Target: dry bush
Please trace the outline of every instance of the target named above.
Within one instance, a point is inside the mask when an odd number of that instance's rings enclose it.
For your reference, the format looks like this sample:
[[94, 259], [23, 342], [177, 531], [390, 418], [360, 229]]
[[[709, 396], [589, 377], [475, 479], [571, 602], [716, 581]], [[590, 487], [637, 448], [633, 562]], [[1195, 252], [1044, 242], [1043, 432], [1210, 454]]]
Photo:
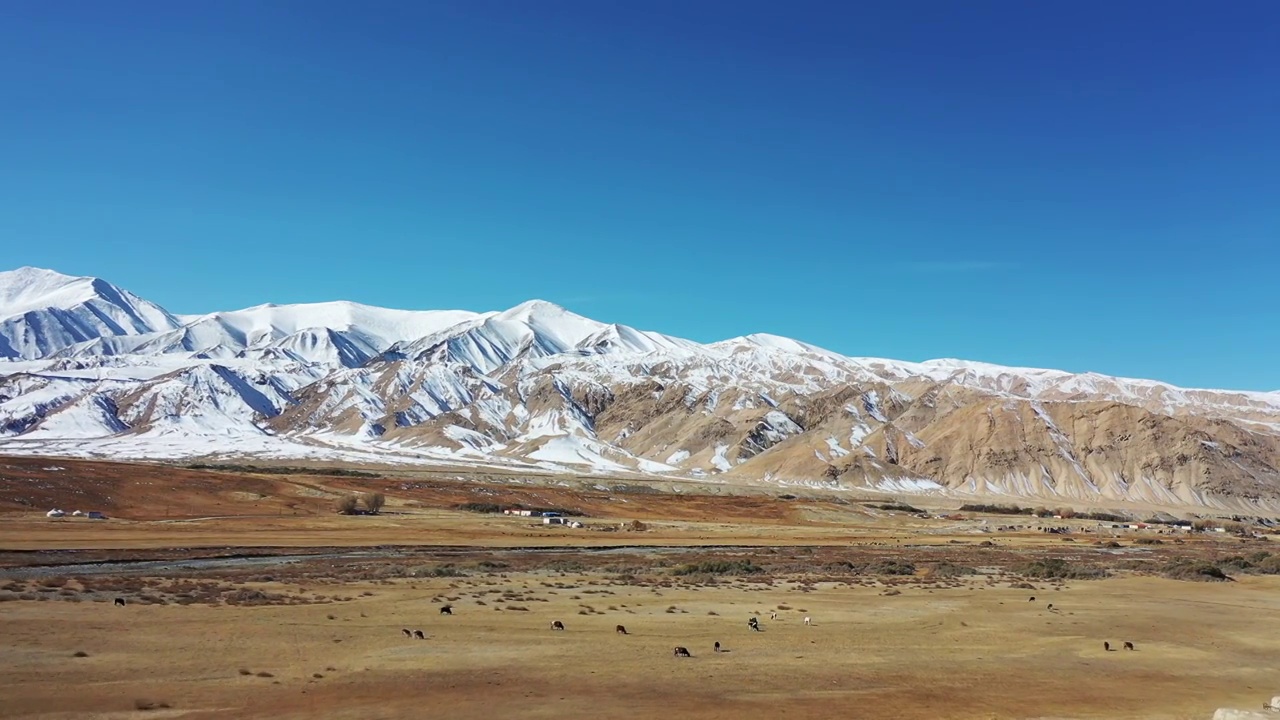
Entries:
[[944, 560], [939, 562], [929, 569], [928, 573], [929, 577], [943, 578], [952, 578], [969, 575], [978, 574], [975, 568], [957, 564]]
[[353, 494], [348, 494], [340, 497], [335, 500], [335, 511], [340, 514], [349, 515], [355, 514], [359, 504], [359, 498]]
[[367, 494], [362, 497], [363, 503], [367, 511], [372, 514], [378, 514], [385, 504], [386, 500], [385, 496], [381, 493], [376, 492]]
[[1171, 561], [1163, 570], [1163, 576], [1170, 579], [1189, 581], [1212, 582], [1223, 582], [1231, 579], [1221, 568], [1208, 561], [1185, 559]]

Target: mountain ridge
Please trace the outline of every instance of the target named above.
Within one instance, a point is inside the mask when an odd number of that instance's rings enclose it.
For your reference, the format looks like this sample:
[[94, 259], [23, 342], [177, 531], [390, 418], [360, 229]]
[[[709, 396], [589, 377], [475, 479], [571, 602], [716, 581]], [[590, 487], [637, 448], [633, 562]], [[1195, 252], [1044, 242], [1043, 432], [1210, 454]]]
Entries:
[[758, 333], [707, 344], [594, 320], [540, 299], [493, 312], [392, 310], [343, 301], [294, 305], [265, 304], [235, 311], [179, 316], [104, 281], [26, 268], [0, 274], [0, 403], [0, 452], [165, 458], [256, 456], [463, 465], [756, 483], [1081, 502], [1280, 508], [1280, 393], [1187, 389], [1156, 381], [945, 359], [917, 363], [846, 356], [794, 339]]

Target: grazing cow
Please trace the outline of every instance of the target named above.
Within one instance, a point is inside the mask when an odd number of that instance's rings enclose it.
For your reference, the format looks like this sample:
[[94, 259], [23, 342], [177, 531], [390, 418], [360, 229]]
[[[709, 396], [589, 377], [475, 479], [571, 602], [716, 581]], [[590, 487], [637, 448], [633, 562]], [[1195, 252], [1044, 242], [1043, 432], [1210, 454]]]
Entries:
[[760, 629], [758, 619], [754, 617], [749, 618], [748, 624], [751, 629], [758, 632]]
[[1035, 596], [1031, 596], [1030, 598], [1029, 596], [1029, 602], [1033, 602], [1036, 600]]
[[623, 634], [625, 635], [629, 633], [623, 625], [617, 625], [615, 631], [619, 634]]
[[124, 598], [120, 597], [114, 598], [114, 606], [125, 606], [126, 602]]
[[1111, 648], [1109, 642], [1104, 642], [1104, 651], [1108, 651], [1107, 652], [1111, 651]]
[[1055, 608], [1054, 607], [1052, 603], [1049, 603], [1047, 607], [1048, 610], [1051, 611]]
[[771, 611], [770, 614], [770, 619], [772, 620], [776, 620], [777, 616], [777, 615], [776, 611]]
[[714, 644], [714, 652], [718, 653], [721, 652], [721, 646], [720, 642], [716, 641]]
[[688, 649], [684, 647], [680, 646], [675, 646], [673, 653], [674, 657], [692, 657]]
[[1123, 645], [1124, 649], [1129, 651], [1135, 650], [1134, 643], [1126, 641]]
[[402, 632], [405, 637], [412, 637], [412, 632], [408, 629], [402, 629]]
[[440, 608], [439, 612], [443, 615], [453, 615], [452, 605], [445, 605]]
[[806, 626], [810, 626], [811, 624], [811, 617], [807, 616], [804, 619], [804, 625]]
[[420, 630], [416, 630], [413, 634], [414, 637], [421, 640], [425, 639], [424, 632]]
[[551, 628], [553, 631], [556, 630], [562, 631], [566, 629], [561, 621], [556, 620], [551, 622]]

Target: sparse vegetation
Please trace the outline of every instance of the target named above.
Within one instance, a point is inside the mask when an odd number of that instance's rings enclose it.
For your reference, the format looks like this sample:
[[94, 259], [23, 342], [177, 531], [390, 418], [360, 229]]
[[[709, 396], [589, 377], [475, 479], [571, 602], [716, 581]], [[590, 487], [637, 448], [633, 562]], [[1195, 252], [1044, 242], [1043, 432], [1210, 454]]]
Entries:
[[[1029, 509], [1010, 504], [998, 504], [968, 503], [961, 506], [960, 511], [992, 514], [1025, 515], [1032, 513]], [[1039, 508], [1034, 512], [1038, 513], [1045, 509]]]
[[764, 569], [750, 560], [734, 560], [732, 561], [707, 561], [682, 565], [671, 570], [671, 574], [679, 576], [698, 575], [749, 575], [763, 573]]
[[1215, 582], [1229, 581], [1230, 577], [1216, 565], [1207, 561], [1188, 559], [1172, 560], [1162, 571], [1163, 576], [1170, 579], [1188, 581]]
[[477, 502], [467, 502], [454, 505], [454, 509], [478, 513], [494, 514], [502, 512], [503, 506], [495, 503]]
[[1109, 573], [1103, 568], [1073, 565], [1063, 558], [1046, 558], [1035, 560], [1015, 568], [1019, 573], [1027, 577], [1046, 580], [1053, 579], [1098, 579], [1108, 577]]
[[930, 576], [940, 578], [952, 578], [976, 574], [977, 570], [974, 568], [954, 563], [945, 560], [937, 563], [929, 569]]
[[907, 504], [895, 501], [890, 503], [876, 504], [868, 506], [878, 509], [888, 511], [895, 511], [906, 512], [916, 514], [924, 512], [920, 509]]
[[196, 463], [184, 465], [185, 468], [195, 470], [208, 470], [249, 474], [290, 475], [313, 475], [366, 478], [378, 478], [382, 476], [377, 473], [340, 468], [313, 468], [256, 466], [237, 464], [221, 464]]

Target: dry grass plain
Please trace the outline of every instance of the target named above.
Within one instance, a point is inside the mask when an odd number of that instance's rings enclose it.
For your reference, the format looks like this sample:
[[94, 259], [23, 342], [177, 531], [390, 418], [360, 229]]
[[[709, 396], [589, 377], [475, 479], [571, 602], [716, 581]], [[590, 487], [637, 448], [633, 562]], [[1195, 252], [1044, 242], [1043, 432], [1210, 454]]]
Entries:
[[[128, 484], [111, 478], [118, 467], [91, 463], [75, 475], [115, 502], [109, 521], [48, 521], [10, 487], [0, 543], [0, 718], [544, 718], [570, 716], [645, 718], [1064, 718], [1203, 719], [1222, 706], [1251, 708], [1280, 691], [1280, 636], [1267, 631], [1280, 608], [1280, 576], [1237, 574], [1234, 582], [1186, 582], [1162, 578], [1155, 570], [1179, 556], [1211, 559], [1270, 551], [1272, 543], [1201, 537], [1141, 546], [1123, 535], [1114, 549], [1083, 532], [1072, 543], [1044, 533], [981, 533], [978, 523], [923, 519], [820, 498], [618, 495], [479, 484], [487, 497], [582, 508], [598, 526], [642, 518], [651, 528], [643, 532], [552, 529], [521, 519], [455, 511], [453, 505], [475, 499], [475, 486], [441, 480], [383, 483], [391, 513], [380, 517], [333, 517], [328, 496], [366, 482], [358, 478], [202, 476], [127, 468]], [[1072, 570], [1110, 569], [1106, 580], [1030, 578], [1028, 562], [1061, 558]], [[42, 502], [70, 505], [85, 487], [56, 478], [41, 481]], [[167, 565], [67, 566], [63, 564], [150, 559]], [[1135, 643], [1137, 650], [1104, 652], [1102, 641]], [[181, 560], [224, 557], [224, 561], [185, 567]], [[750, 632], [745, 621], [758, 613], [764, 632]], [[426, 640], [404, 638], [401, 629], [424, 630]], [[676, 644], [690, 648], [693, 658], [672, 657]]]

